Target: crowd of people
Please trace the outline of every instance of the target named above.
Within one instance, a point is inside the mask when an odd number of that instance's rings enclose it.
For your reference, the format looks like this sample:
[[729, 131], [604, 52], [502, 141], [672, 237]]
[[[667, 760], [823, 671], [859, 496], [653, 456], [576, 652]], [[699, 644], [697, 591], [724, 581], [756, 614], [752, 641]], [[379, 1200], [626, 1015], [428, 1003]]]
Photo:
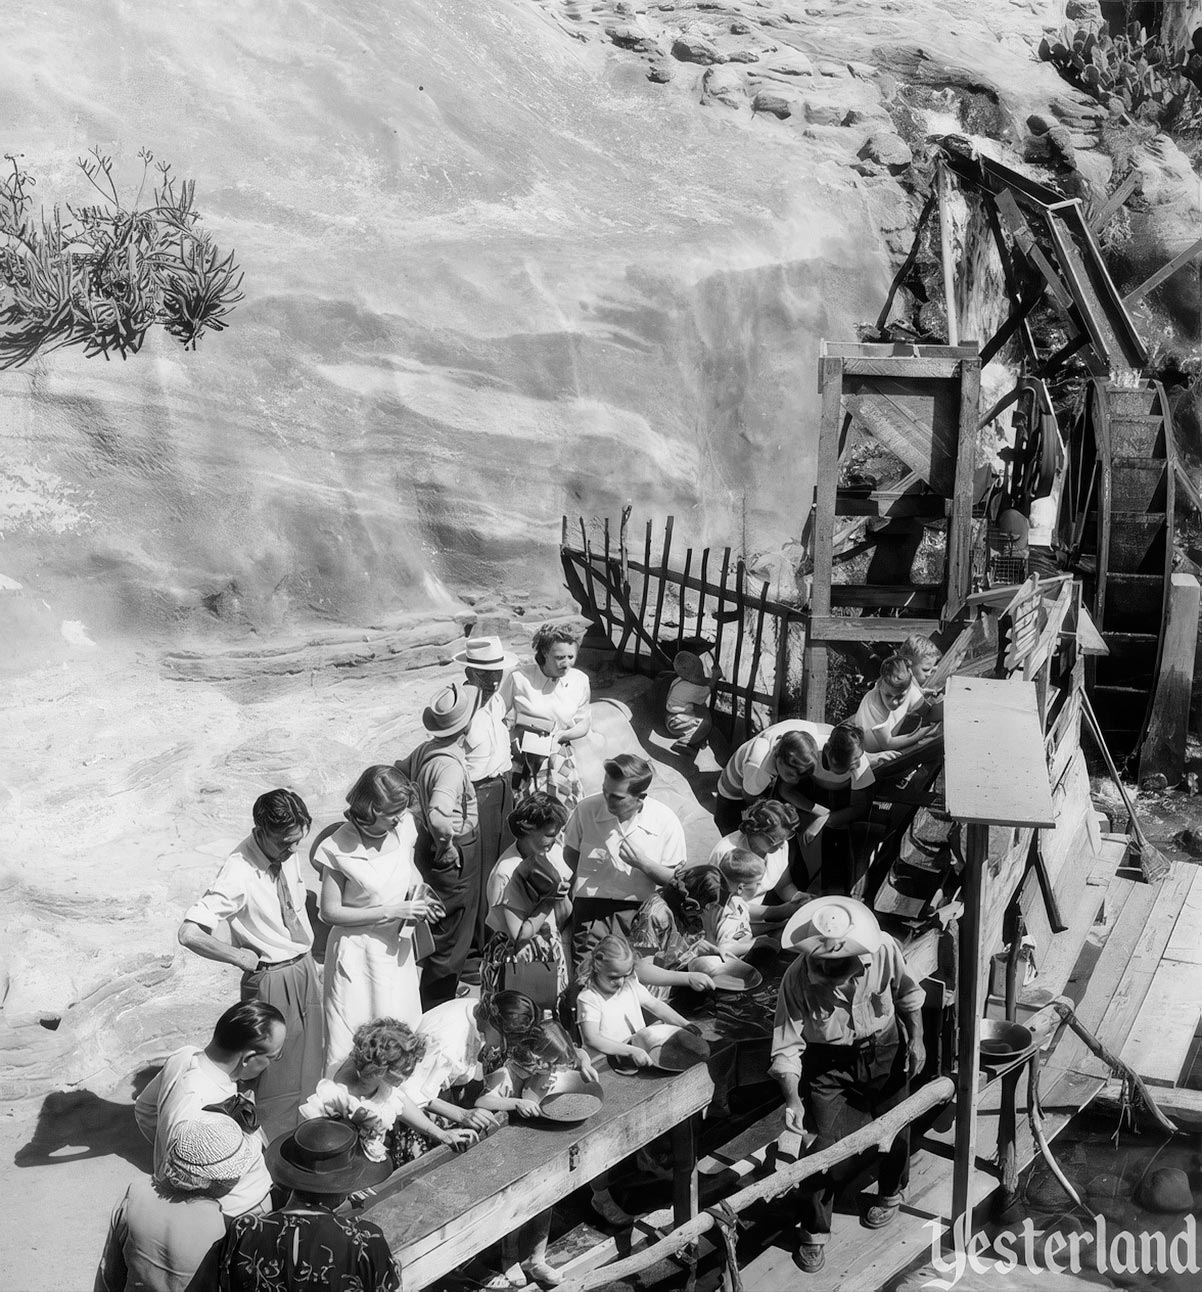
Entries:
[[[424, 740], [394, 762], [368, 765], [348, 790], [343, 818], [318, 831], [306, 849], [328, 938], [318, 966], [301, 849], [314, 825], [302, 796], [287, 787], [264, 792], [253, 804], [251, 829], [183, 917], [178, 941], [197, 955], [240, 969], [240, 1001], [222, 1013], [207, 1044], [174, 1052], [136, 1101], [136, 1123], [154, 1147], [152, 1178], [133, 1185], [115, 1210], [95, 1292], [397, 1288], [397, 1268], [376, 1226], [336, 1211], [343, 1199], [432, 1149], [468, 1150], [500, 1114], [533, 1117], [561, 1071], [596, 1080], [601, 1055], [644, 1066], [651, 1056], [631, 1040], [650, 1018], [697, 1031], [672, 1002], [674, 991], [712, 992], [716, 972], [759, 950], [797, 952], [780, 986], [772, 1060], [790, 1126], [816, 1135], [819, 1148], [902, 1099], [923, 1061], [919, 989], [894, 942], [822, 862], [823, 842], [864, 817], [875, 773], [901, 750], [938, 737], [938, 700], [924, 689], [938, 651], [915, 638], [886, 663], [853, 722], [834, 727], [797, 720], [780, 721], [732, 751], [716, 787], [717, 845], [691, 855], [679, 817], [654, 795], [654, 768], [639, 752], [620, 751], [604, 761], [601, 786], [585, 794], [575, 752], [590, 729], [591, 684], [577, 664], [578, 636], [554, 623], [534, 634], [534, 663], [520, 665], [495, 637], [469, 637], [459, 657], [465, 677], [440, 691], [423, 711]], [[705, 657], [680, 651], [662, 720], [681, 746], [693, 751], [709, 738], [716, 669]], [[798, 1264], [820, 1269], [837, 1178], [824, 1176], [801, 1207]], [[517, 1264], [493, 1283], [560, 1282], [546, 1255], [549, 1212], [515, 1235]], [[864, 1223], [889, 1224], [904, 1190], [908, 1150], [901, 1137], [883, 1160], [880, 1197]], [[632, 1222], [603, 1175], [592, 1182], [592, 1208], [611, 1226]]]

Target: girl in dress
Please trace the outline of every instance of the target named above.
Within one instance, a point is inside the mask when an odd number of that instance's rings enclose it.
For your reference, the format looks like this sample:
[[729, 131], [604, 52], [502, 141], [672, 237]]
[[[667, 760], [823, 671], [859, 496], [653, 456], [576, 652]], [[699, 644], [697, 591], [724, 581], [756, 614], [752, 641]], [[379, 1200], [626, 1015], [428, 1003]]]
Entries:
[[[493, 933], [484, 950], [481, 971], [481, 997], [488, 998], [507, 985], [509, 966], [528, 964], [548, 966], [546, 997], [536, 1002], [555, 1013], [558, 999], [569, 985], [561, 931], [570, 914], [570, 874], [563, 860], [562, 846], [558, 841], [569, 815], [558, 799], [538, 790], [527, 797], [508, 817], [508, 826], [516, 841], [500, 858], [487, 883], [487, 926]], [[517, 988], [535, 996], [532, 982]]]
[[680, 986], [699, 991], [713, 990], [715, 984], [708, 974], [688, 970], [689, 963], [699, 956], [721, 954], [717, 928], [730, 898], [730, 889], [717, 866], [704, 865], [680, 869], [673, 881], [644, 901], [633, 922], [630, 941], [637, 958], [636, 977], [658, 999], [666, 1000], [672, 987]]
[[364, 1155], [371, 1161], [383, 1161], [389, 1153], [388, 1134], [399, 1121], [399, 1134], [393, 1137], [393, 1164], [411, 1160], [434, 1145], [447, 1145], [457, 1150], [469, 1147], [476, 1139], [475, 1130], [469, 1127], [448, 1128], [435, 1122], [405, 1094], [403, 1085], [425, 1052], [426, 1044], [409, 1026], [392, 1018], [379, 1018], [356, 1029], [350, 1053], [332, 1076], [319, 1082], [316, 1092], [298, 1109], [302, 1121], [325, 1116], [347, 1121], [357, 1126]]
[[413, 946], [414, 920], [436, 920], [442, 911], [435, 899], [425, 897], [412, 859], [416, 834], [409, 783], [393, 766], [368, 766], [347, 795], [346, 823], [318, 842], [312, 860], [322, 875], [320, 915], [333, 929], [326, 950], [324, 973], [325, 1064], [327, 1075], [346, 1059], [357, 1027], [375, 1018], [392, 1015], [415, 1027], [420, 1018], [419, 973]]
[[627, 1057], [638, 1067], [649, 1066], [650, 1058], [646, 1051], [628, 1043], [631, 1036], [646, 1025], [645, 1013], [661, 1021], [688, 1028], [689, 1022], [665, 1001], [657, 998], [635, 977], [636, 956], [630, 944], [623, 936], [611, 934], [603, 937], [586, 957], [581, 967], [581, 988], [576, 1003], [577, 1019], [585, 1046], [604, 1054]]

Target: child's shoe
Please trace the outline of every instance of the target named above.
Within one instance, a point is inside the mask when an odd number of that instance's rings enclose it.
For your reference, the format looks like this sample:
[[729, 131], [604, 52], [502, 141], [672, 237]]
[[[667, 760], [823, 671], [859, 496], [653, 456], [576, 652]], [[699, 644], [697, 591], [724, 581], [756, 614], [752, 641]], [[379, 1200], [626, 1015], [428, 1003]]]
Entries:
[[596, 1214], [609, 1224], [618, 1227], [626, 1227], [633, 1223], [634, 1217], [623, 1209], [616, 1201], [608, 1189], [604, 1188], [593, 1192], [591, 1200], [591, 1205]]

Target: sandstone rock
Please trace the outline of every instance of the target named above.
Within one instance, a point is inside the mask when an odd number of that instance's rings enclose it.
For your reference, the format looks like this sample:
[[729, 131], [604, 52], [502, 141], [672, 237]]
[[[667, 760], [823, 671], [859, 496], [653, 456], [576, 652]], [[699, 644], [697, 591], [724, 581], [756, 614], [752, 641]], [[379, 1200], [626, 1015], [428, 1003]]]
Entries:
[[820, 76], [827, 78], [833, 78], [843, 76], [846, 70], [844, 66], [838, 63], [827, 61], [823, 61], [818, 64], [817, 69]]
[[1137, 1201], [1148, 1210], [1163, 1213], [1182, 1213], [1191, 1211], [1193, 1207], [1193, 1197], [1187, 1172], [1178, 1168], [1161, 1168], [1152, 1171], [1143, 1181], [1137, 1195]]
[[728, 107], [741, 108], [746, 100], [746, 89], [742, 74], [733, 67], [715, 66], [707, 69], [702, 80], [702, 90], [704, 99], [717, 101]]
[[1110, 157], [1098, 151], [1081, 149], [1075, 153], [1075, 162], [1078, 173], [1086, 182], [1093, 194], [1105, 196], [1113, 173], [1113, 162]]
[[622, 25], [606, 27], [605, 33], [612, 43], [618, 47], [636, 52], [659, 53], [658, 43], [646, 32], [631, 24]]
[[1048, 155], [1051, 161], [1058, 162], [1076, 170], [1076, 151], [1072, 141], [1071, 134], [1065, 126], [1055, 126], [1046, 133], [1045, 138], [1048, 149]]
[[1097, 0], [1066, 0], [1065, 9], [1065, 20], [1074, 22], [1100, 24], [1103, 19]]
[[1049, 119], [1046, 115], [1036, 113], [1028, 116], [1026, 123], [1028, 129], [1034, 136], [1044, 136], [1054, 128], [1055, 122]]
[[729, 62], [734, 63], [753, 63], [759, 61], [759, 54], [752, 50], [748, 49], [742, 49], [729, 52], [727, 56]]
[[877, 163], [887, 168], [893, 173], [898, 173], [910, 165], [913, 159], [911, 149], [895, 132], [880, 130], [870, 135], [857, 154], [862, 159]]
[[746, 35], [751, 33], [752, 29], [748, 23], [741, 21], [735, 21], [730, 24], [730, 33], [736, 35]]
[[805, 120], [812, 124], [832, 126], [841, 126], [844, 121], [846, 114], [840, 105], [824, 101], [820, 99], [806, 99], [804, 105]]
[[773, 61], [770, 70], [778, 74], [793, 77], [806, 77], [813, 76], [814, 70], [812, 63], [806, 55], [800, 51], [791, 51], [782, 58]]
[[890, 120], [887, 113], [882, 109], [869, 109], [851, 108], [846, 113], [841, 124], [847, 127], [870, 123], [876, 124], [883, 123], [887, 125]]
[[648, 71], [647, 78], [651, 81], [657, 83], [667, 83], [671, 81], [673, 77], [673, 70], [671, 64], [662, 62], [652, 64]]
[[726, 58], [709, 40], [697, 35], [686, 34], [677, 38], [673, 43], [671, 54], [679, 61], [696, 63], [706, 65], [726, 62]]
[[764, 113], [783, 119], [790, 117], [799, 107], [798, 101], [795, 97], [773, 91], [760, 90], [756, 93], [752, 102], [753, 113]]

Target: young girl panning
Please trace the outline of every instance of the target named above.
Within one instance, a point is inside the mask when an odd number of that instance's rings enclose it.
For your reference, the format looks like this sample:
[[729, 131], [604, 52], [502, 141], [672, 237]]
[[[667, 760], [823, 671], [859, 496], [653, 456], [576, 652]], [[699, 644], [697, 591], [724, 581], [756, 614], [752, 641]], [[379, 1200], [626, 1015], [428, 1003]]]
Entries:
[[658, 998], [666, 1000], [671, 988], [680, 986], [702, 991], [713, 990], [714, 984], [709, 974], [689, 971], [689, 964], [699, 956], [722, 954], [718, 940], [718, 928], [730, 895], [726, 882], [716, 866], [706, 865], [679, 869], [673, 881], [644, 901], [633, 924], [630, 941], [637, 957], [636, 978]]
[[433, 1121], [406, 1094], [401, 1086], [413, 1072], [425, 1050], [425, 1041], [405, 1024], [390, 1018], [381, 1018], [362, 1025], [354, 1032], [351, 1053], [330, 1078], [320, 1081], [315, 1092], [299, 1109], [301, 1119], [333, 1117], [359, 1124], [365, 1157], [381, 1162], [387, 1154], [385, 1138], [397, 1121], [414, 1134], [399, 1137], [406, 1147], [393, 1155], [396, 1161], [410, 1160], [438, 1143], [461, 1151], [476, 1141], [476, 1130], [469, 1126], [447, 1129]]
[[625, 938], [613, 934], [602, 937], [581, 965], [581, 987], [576, 1004], [577, 1019], [585, 1046], [604, 1054], [629, 1057], [638, 1068], [649, 1065], [650, 1059], [645, 1051], [628, 1043], [630, 1036], [645, 1026], [644, 1011], [659, 1020], [681, 1026], [689, 1026], [688, 1021], [665, 1001], [656, 998], [635, 977], [636, 955]]

